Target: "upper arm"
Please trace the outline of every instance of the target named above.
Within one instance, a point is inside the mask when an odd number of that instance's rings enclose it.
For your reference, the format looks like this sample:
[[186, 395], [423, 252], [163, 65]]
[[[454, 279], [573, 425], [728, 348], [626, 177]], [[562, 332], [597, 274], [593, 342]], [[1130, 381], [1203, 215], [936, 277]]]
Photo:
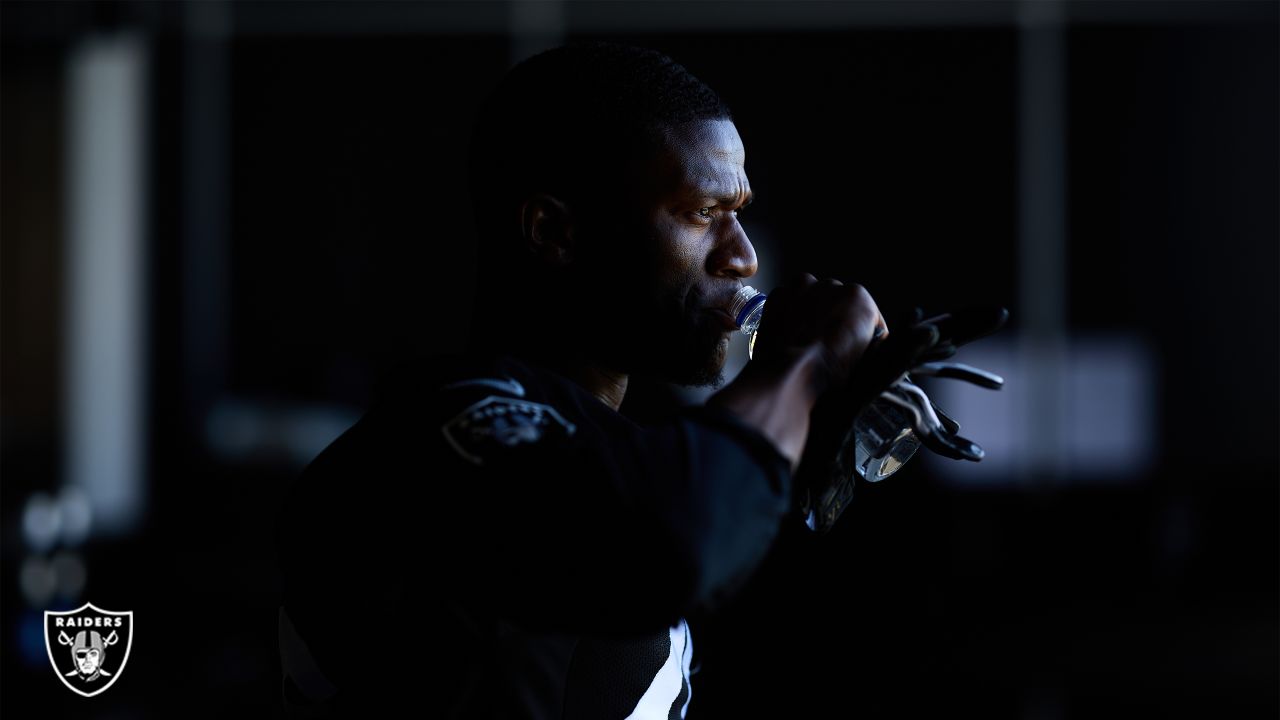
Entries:
[[667, 626], [697, 606], [712, 604], [737, 587], [765, 554], [790, 503], [788, 464], [764, 438], [713, 409], [693, 411], [666, 425], [642, 429], [584, 395], [538, 393], [525, 381], [519, 394], [495, 384], [456, 385], [440, 392], [435, 416], [440, 423], [436, 462], [422, 472], [454, 487], [452, 503], [462, 539], [452, 567], [481, 600], [529, 625], [568, 629], [621, 629], [634, 622], [636, 631]]

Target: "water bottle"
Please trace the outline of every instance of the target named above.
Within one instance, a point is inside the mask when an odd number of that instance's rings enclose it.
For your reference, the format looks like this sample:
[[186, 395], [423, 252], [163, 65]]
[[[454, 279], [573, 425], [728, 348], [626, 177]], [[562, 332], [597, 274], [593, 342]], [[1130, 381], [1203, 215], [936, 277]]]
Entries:
[[[882, 399], [876, 399], [856, 417], [853, 432], [853, 466], [860, 477], [871, 482], [878, 482], [895, 473], [913, 456], [921, 444], [906, 413], [896, 405]], [[742, 332], [748, 335], [748, 355], [753, 355], [757, 332], [763, 313], [767, 295], [745, 285], [735, 296], [730, 311]], [[833, 488], [833, 492], [847, 492], [849, 488]]]

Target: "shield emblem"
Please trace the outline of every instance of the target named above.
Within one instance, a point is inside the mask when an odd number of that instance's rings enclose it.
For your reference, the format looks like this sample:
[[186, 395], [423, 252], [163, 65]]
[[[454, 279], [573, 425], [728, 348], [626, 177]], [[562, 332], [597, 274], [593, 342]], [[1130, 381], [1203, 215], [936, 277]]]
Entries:
[[102, 693], [118, 680], [130, 654], [133, 625], [133, 613], [106, 611], [87, 603], [76, 610], [63, 612], [44, 611], [44, 632], [49, 659], [60, 680], [72, 691], [86, 697], [92, 697]]
[[442, 430], [446, 439], [461, 457], [476, 465], [484, 465], [486, 458], [495, 457], [517, 445], [562, 441], [575, 433], [576, 427], [551, 406], [525, 400], [498, 396], [490, 396], [468, 407], [443, 426]]

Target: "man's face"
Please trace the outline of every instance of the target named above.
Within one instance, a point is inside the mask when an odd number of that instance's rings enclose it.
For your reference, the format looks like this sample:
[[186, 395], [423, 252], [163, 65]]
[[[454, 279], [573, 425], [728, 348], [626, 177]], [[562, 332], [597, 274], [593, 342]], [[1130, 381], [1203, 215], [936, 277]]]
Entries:
[[726, 308], [743, 281], [756, 272], [756, 254], [736, 215], [753, 198], [745, 171], [745, 149], [733, 122], [726, 120], [688, 122], [667, 130], [660, 148], [635, 160], [629, 169], [626, 189], [616, 213], [605, 213], [594, 228], [600, 241], [590, 244], [605, 251], [595, 253], [590, 264], [602, 290], [611, 294], [608, 304], [615, 319], [601, 321], [614, 331], [604, 343], [615, 367], [630, 372], [650, 372], [665, 380], [688, 385], [719, 385], [730, 335], [735, 329]]

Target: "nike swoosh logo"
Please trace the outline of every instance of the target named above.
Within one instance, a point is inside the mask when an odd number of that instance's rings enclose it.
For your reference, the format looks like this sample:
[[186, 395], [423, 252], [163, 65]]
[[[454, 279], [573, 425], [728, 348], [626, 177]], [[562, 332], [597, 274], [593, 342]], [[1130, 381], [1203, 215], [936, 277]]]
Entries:
[[526, 391], [519, 382], [513, 379], [480, 378], [460, 381], [442, 387], [441, 391], [471, 386], [482, 386], [491, 387], [514, 395], [517, 397], [524, 397]]

